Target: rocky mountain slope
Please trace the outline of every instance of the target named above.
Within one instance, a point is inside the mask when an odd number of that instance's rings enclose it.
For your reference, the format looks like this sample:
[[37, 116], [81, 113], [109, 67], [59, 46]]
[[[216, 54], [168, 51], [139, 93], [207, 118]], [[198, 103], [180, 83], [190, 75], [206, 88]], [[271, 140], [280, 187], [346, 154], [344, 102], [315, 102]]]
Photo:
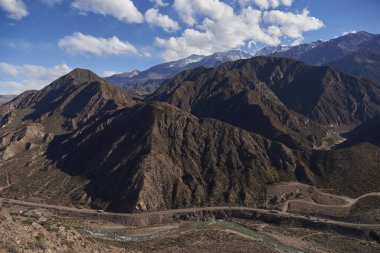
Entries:
[[[368, 164], [368, 174], [359, 176], [356, 167], [366, 153], [357, 147], [374, 145], [360, 142], [345, 149], [338, 147], [328, 150], [320, 150], [329, 129], [313, 121], [313, 114], [295, 112], [282, 94], [287, 94], [294, 85], [308, 84], [304, 96], [319, 94], [313, 104], [323, 104], [322, 108], [332, 106], [339, 108], [343, 114], [351, 115], [354, 110], [344, 106], [346, 97], [366, 95], [366, 117], [356, 118], [357, 122], [372, 117], [376, 111], [377, 88], [367, 81], [360, 80], [325, 67], [314, 67], [289, 59], [260, 57], [251, 59], [225, 63], [216, 69], [200, 68], [185, 71], [168, 80], [151, 96], [143, 102], [135, 103], [124, 90], [114, 87], [88, 70], [77, 69], [58, 79], [40, 91], [25, 92], [11, 102], [0, 107], [0, 194], [5, 197], [65, 205], [71, 204], [115, 211], [148, 211], [184, 207], [212, 205], [237, 205], [256, 206], [265, 190], [267, 184], [283, 181], [299, 181], [328, 187], [344, 194], [350, 194], [350, 188], [338, 176], [342, 174], [351, 177], [361, 184], [370, 177], [377, 178], [376, 160]], [[315, 86], [323, 91], [331, 84], [326, 74], [336, 77], [334, 85], [343, 94], [317, 93], [311, 89]], [[361, 189], [368, 192], [379, 187], [375, 181]], [[355, 162], [339, 162], [341, 156], [358, 160]], [[319, 112], [327, 118], [336, 116], [327, 110]], [[309, 75], [317, 77], [310, 85]], [[363, 150], [376, 152], [372, 147]], [[337, 103], [339, 97], [343, 102]]]
[[375, 38], [367, 42], [363, 47], [363, 48], [338, 60], [326, 63], [326, 65], [332, 66], [344, 72], [349, 73], [356, 76], [366, 78], [380, 82], [380, 36], [376, 36]]
[[233, 50], [229, 51], [215, 53], [209, 56], [196, 55], [192, 55], [186, 58], [175, 61], [159, 64], [141, 72], [137, 71], [129, 72], [114, 75], [110, 77], [104, 78], [111, 83], [124, 88], [133, 94], [140, 96], [153, 93], [160, 85], [163, 81], [185, 70], [202, 66], [205, 67], [216, 67], [221, 64], [228, 61], [232, 61], [240, 59], [246, 59], [252, 57], [250, 54], [240, 50]]
[[365, 32], [358, 32], [356, 33], [352, 33], [327, 41], [317, 41], [299, 45], [292, 47], [264, 48], [256, 52], [257, 55], [284, 57], [297, 59], [313, 65], [325, 65], [334, 67], [340, 70], [355, 76], [366, 78], [376, 81], [380, 81], [378, 73], [380, 73], [379, 48], [379, 35], [372, 34]]
[[265, 47], [255, 52], [255, 56], [273, 56], [291, 58], [297, 59], [301, 59], [302, 55], [307, 52], [323, 44], [324, 42], [320, 40], [314, 42], [302, 44], [296, 46], [292, 46], [282, 45], [275, 47]]
[[297, 165], [297, 158], [291, 150], [280, 144], [222, 122], [210, 119], [199, 119], [190, 114], [165, 103], [156, 102], [107, 114], [58, 143], [52, 143], [48, 150], [48, 158], [58, 160], [57, 167], [69, 174], [86, 178], [90, 180], [85, 190], [93, 199], [93, 204], [119, 211], [134, 210], [144, 211], [183, 207], [243, 203], [251, 206], [257, 201], [260, 192], [266, 183], [292, 178]]
[[[240, 114], [241, 120], [249, 119], [249, 113], [241, 109], [237, 104], [255, 104], [262, 108], [251, 118], [258, 117], [261, 111], [265, 114], [277, 114], [268, 117], [272, 120], [277, 118], [280, 126], [288, 126], [296, 132], [303, 132], [298, 130], [295, 122], [305, 122], [300, 117], [289, 110], [289, 108], [321, 124], [338, 127], [352, 127], [380, 113], [380, 86], [372, 82], [355, 78], [327, 67], [313, 67], [298, 61], [282, 58], [256, 57], [251, 59], [238, 61], [224, 64], [217, 69], [198, 69], [181, 73], [161, 86], [149, 99], [153, 101], [157, 99], [171, 103], [186, 111], [190, 111], [197, 116], [218, 118], [234, 124]], [[256, 129], [261, 134], [266, 135], [260, 130]], [[249, 108], [246, 106], [240, 105], [240, 107]], [[292, 132], [286, 129], [287, 134]], [[220, 109], [228, 106], [228, 109]], [[299, 127], [306, 123], [300, 123]], [[229, 109], [230, 114], [226, 113]]]
[[21, 110], [28, 111], [22, 120], [28, 120], [40, 122], [49, 121], [54, 128], [73, 129], [84, 123], [97, 113], [108, 110], [114, 110], [120, 107], [131, 106], [135, 103], [124, 90], [111, 85], [89, 70], [76, 69], [68, 74], [61, 77], [40, 91], [33, 91], [24, 93], [9, 103], [0, 108], [0, 113], [5, 116], [8, 113]]

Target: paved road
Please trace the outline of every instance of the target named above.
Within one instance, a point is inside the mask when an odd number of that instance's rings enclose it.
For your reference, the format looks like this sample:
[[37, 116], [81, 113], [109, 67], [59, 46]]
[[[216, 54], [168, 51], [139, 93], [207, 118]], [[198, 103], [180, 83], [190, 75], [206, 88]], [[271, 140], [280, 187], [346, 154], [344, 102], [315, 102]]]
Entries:
[[275, 213], [270, 210], [257, 208], [245, 207], [220, 206], [210, 207], [200, 207], [180, 209], [175, 209], [160, 211], [149, 212], [139, 213], [121, 213], [105, 212], [92, 209], [79, 208], [55, 205], [44, 204], [24, 201], [9, 199], [0, 198], [0, 200], [7, 202], [11, 204], [30, 207], [37, 207], [47, 209], [51, 209], [63, 211], [79, 213], [86, 214], [97, 214], [102, 216], [133, 217], [141, 217], [141, 218], [153, 215], [171, 215], [183, 213], [187, 213], [205, 211], [248, 211], [255, 212], [263, 214], [269, 214], [274, 216], [283, 217], [289, 217], [307, 220], [327, 224], [332, 224], [344, 226], [346, 227], [361, 228], [380, 229], [380, 224], [361, 224], [351, 223], [333, 220], [324, 219], [320, 219], [316, 217], [309, 217], [311, 218], [305, 216], [292, 214], [280, 211]]

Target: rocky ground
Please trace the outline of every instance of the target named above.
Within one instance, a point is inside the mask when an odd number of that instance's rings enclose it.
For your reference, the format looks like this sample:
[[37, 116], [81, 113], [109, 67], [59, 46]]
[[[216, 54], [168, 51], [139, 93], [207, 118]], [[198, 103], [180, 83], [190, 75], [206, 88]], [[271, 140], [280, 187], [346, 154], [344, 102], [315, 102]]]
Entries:
[[[121, 241], [100, 237], [89, 237], [79, 233], [77, 229], [86, 228], [101, 232], [112, 232], [119, 235], [140, 236], [152, 235], [167, 230], [189, 225], [190, 221], [177, 221], [176, 223], [142, 227], [132, 227], [106, 221], [94, 219], [64, 216], [43, 209], [29, 208], [17, 206], [6, 206], [0, 212], [0, 252], [61, 252], [65, 253], [86, 252], [183, 252], [281, 252], [271, 246], [238, 232], [218, 227], [201, 227], [184, 233], [174, 234], [158, 239], [151, 239], [143, 241]], [[379, 242], [348, 237], [333, 233], [293, 226], [274, 225], [252, 220], [232, 219], [231, 221], [242, 225], [250, 229], [269, 236], [278, 241], [306, 252], [314, 253], [365, 252], [370, 253], [380, 252], [380, 246]]]
[[2, 209], [0, 212], [0, 252], [21, 253], [44, 252], [48, 253], [56, 252], [69, 253], [82, 252], [95, 253], [108, 252], [110, 253], [125, 252], [125, 249], [121, 249], [113, 246], [89, 241], [78, 233], [75, 229], [66, 226], [60, 223], [52, 223], [51, 217], [47, 219], [48, 214], [44, 214], [37, 212], [30, 212], [25, 215], [17, 214], [10, 214], [8, 209]]

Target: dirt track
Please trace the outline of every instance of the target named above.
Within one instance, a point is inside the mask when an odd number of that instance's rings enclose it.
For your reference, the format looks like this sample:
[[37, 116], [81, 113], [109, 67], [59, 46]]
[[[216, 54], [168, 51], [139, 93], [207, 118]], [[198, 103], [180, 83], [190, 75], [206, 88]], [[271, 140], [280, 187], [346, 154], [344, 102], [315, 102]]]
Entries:
[[[317, 194], [321, 197], [330, 198], [338, 200], [346, 203], [342, 204], [325, 204], [317, 203], [313, 201], [302, 199], [293, 199], [287, 200], [284, 204], [282, 208], [282, 212], [288, 212], [289, 208], [292, 203], [297, 205], [303, 204], [307, 207], [323, 208], [328, 209], [333, 209], [337, 210], [341, 209], [341, 211], [347, 211], [361, 199], [366, 197], [373, 196], [380, 196], [380, 192], [373, 192], [365, 194], [355, 199], [350, 198], [345, 196], [340, 196], [320, 191], [319, 189], [313, 187], [313, 194]], [[279, 187], [298, 187], [302, 186], [303, 187], [308, 186], [300, 183], [294, 182], [288, 183], [283, 183], [276, 185]]]

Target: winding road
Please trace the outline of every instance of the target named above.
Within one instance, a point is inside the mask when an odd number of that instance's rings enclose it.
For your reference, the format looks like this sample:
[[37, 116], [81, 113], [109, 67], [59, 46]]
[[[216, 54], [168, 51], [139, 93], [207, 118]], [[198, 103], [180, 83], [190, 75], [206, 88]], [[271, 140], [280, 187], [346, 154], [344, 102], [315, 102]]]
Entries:
[[325, 219], [322, 220], [316, 217], [308, 217], [301, 215], [293, 214], [281, 211], [275, 212], [265, 209], [246, 207], [221, 206], [207, 207], [199, 207], [179, 209], [175, 209], [159, 211], [139, 213], [121, 213], [105, 212], [92, 209], [79, 208], [63, 206], [38, 203], [24, 201], [12, 199], [8, 199], [0, 198], [0, 201], [11, 204], [15, 205], [48, 209], [78, 213], [87, 214], [96, 214], [102, 216], [130, 217], [142, 217], [140, 218], [156, 215], [172, 215], [184, 213], [191, 213], [205, 211], [248, 211], [255, 212], [261, 214], [266, 214], [274, 216], [283, 217], [287, 217], [297, 219], [309, 220], [314, 222], [344, 226], [344, 227], [357, 228], [380, 229], [380, 224], [361, 224]]

